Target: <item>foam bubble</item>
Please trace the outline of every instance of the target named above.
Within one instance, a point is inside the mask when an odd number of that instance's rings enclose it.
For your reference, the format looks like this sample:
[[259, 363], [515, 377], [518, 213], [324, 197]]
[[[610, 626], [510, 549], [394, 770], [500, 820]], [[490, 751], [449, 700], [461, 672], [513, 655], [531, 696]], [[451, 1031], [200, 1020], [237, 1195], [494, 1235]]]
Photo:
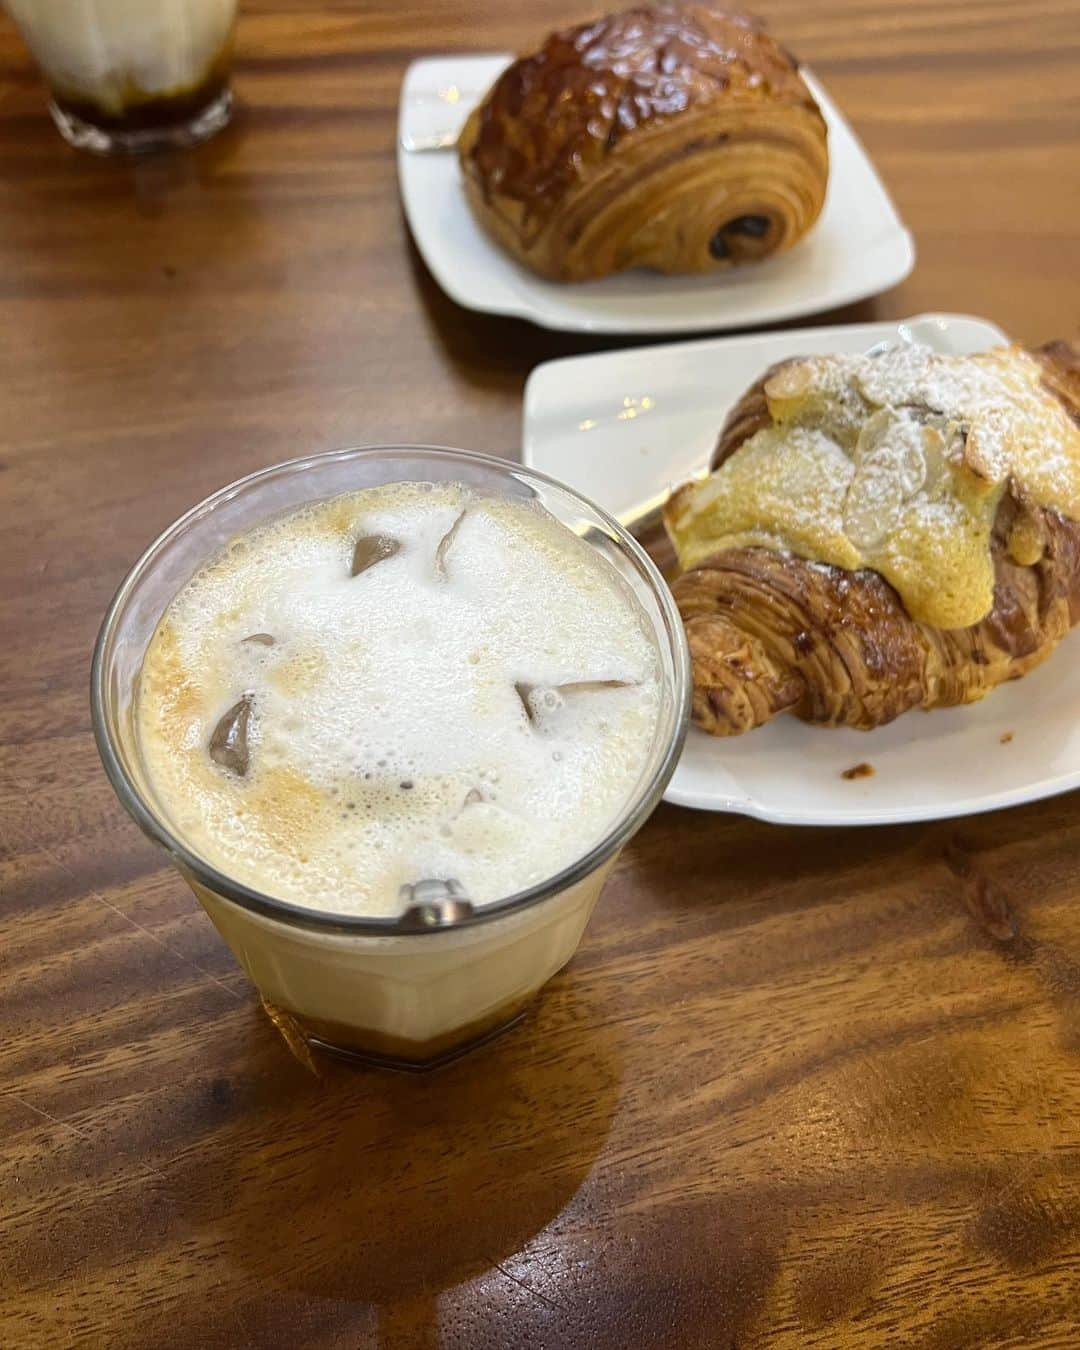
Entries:
[[[401, 885], [429, 877], [456, 878], [476, 904], [488, 903], [560, 870], [596, 843], [629, 797], [644, 767], [660, 707], [659, 662], [637, 603], [605, 560], [534, 504], [482, 498], [459, 484], [396, 484], [318, 502], [246, 533], [200, 571], [170, 605], [146, 654], [137, 707], [140, 742], [156, 791], [195, 849], [232, 876], [283, 898], [343, 913], [396, 913]], [[252, 697], [248, 769], [242, 776], [224, 771], [207, 756], [209, 734], [242, 692]], [[374, 534], [398, 541], [400, 548], [353, 576], [356, 539]], [[244, 642], [252, 632], [273, 636], [273, 645]], [[526, 709], [519, 688], [533, 690]]]

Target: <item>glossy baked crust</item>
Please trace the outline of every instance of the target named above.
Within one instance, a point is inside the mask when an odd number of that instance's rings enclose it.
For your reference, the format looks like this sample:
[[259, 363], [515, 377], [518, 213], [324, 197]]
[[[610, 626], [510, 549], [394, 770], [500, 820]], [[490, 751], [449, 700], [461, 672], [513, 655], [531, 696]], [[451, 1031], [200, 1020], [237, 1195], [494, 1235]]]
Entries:
[[627, 10], [550, 36], [539, 51], [516, 61], [499, 79], [466, 124], [458, 144], [467, 199], [481, 224], [510, 253], [542, 275], [559, 280], [585, 280], [640, 265], [671, 273], [702, 271], [758, 259], [791, 248], [821, 213], [829, 171], [825, 121], [791, 57], [754, 18], [701, 3], [664, 3]]
[[[915, 707], [934, 708], [975, 701], [1006, 680], [1016, 679], [1046, 659], [1080, 616], [1080, 524], [1057, 513], [1018, 500], [1010, 491], [1000, 502], [992, 539], [995, 585], [993, 609], [983, 621], [966, 628], [945, 630], [912, 621], [895, 591], [875, 571], [847, 571], [761, 548], [726, 549], [679, 577], [672, 586], [688, 635], [694, 671], [693, 717], [699, 726], [716, 735], [739, 735], [788, 710], [809, 723], [872, 729]], [[1080, 354], [1065, 343], [1053, 343], [1032, 353], [1043, 364], [1045, 384], [1080, 425]], [[714, 458], [714, 468], [770, 421], [763, 390], [769, 371], [740, 401], [725, 424]], [[1027, 565], [1016, 560], [1018, 535], [1036, 556]]]

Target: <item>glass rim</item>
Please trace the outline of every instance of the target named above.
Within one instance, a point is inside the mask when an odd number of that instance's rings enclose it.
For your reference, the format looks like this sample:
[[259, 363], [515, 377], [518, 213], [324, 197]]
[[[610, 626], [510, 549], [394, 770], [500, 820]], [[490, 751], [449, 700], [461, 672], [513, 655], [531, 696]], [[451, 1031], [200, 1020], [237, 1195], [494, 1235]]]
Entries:
[[[266, 918], [325, 933], [377, 936], [423, 936], [474, 927], [522, 911], [573, 886], [595, 871], [627, 841], [658, 803], [673, 772], [687, 734], [692, 689], [689, 652], [678, 607], [658, 568], [638, 541], [609, 513], [560, 480], [514, 461], [483, 453], [431, 445], [374, 444], [342, 447], [276, 462], [228, 483], [190, 507], [151, 542], [123, 578], [107, 608], [94, 647], [91, 670], [91, 717], [95, 741], [108, 778], [122, 805], [148, 837], [166, 850], [180, 868], [216, 894]], [[673, 669], [674, 726], [659, 764], [626, 804], [611, 826], [592, 848], [550, 878], [444, 922], [422, 927], [405, 924], [402, 916], [352, 915], [308, 907], [270, 895], [228, 876], [180, 840], [131, 777], [114, 741], [105, 690], [106, 658], [125, 603], [151, 569], [161, 550], [199, 518], [264, 480], [333, 460], [376, 457], [390, 453], [409, 453], [431, 458], [463, 461], [543, 484], [563, 492], [596, 514], [612, 538], [629, 555], [656, 598], [668, 633]]]

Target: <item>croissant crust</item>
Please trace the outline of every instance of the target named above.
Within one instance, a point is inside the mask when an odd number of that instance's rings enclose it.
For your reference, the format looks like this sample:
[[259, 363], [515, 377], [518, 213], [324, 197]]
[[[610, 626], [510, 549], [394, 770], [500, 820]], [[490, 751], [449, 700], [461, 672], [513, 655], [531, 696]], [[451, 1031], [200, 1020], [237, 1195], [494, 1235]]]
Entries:
[[[1003, 498], [995, 520], [991, 547], [995, 574], [994, 605], [985, 620], [966, 628], [945, 630], [912, 621], [895, 591], [875, 571], [846, 571], [758, 547], [725, 550], [678, 578], [672, 587], [686, 628], [694, 669], [693, 718], [703, 728], [716, 735], [740, 735], [786, 710], [813, 724], [871, 729], [914, 707], [933, 708], [973, 702], [1004, 681], [1018, 678], [1047, 658], [1080, 616], [1080, 523], [1018, 499], [1011, 489]], [[1080, 353], [1066, 344], [1053, 342], [1033, 353], [1043, 366], [1044, 384], [1080, 424]], [[747, 392], [726, 421], [714, 457], [714, 467], [769, 421], [761, 380]]]
[[790, 247], [810, 228], [823, 206], [828, 170], [825, 122], [794, 61], [751, 16], [720, 11], [706, 3], [662, 3], [625, 11], [550, 36], [540, 50], [511, 64], [467, 122], [458, 144], [466, 196], [481, 225], [511, 254], [541, 274], [558, 280], [584, 280], [640, 265], [671, 272], [700, 271], [764, 257]]

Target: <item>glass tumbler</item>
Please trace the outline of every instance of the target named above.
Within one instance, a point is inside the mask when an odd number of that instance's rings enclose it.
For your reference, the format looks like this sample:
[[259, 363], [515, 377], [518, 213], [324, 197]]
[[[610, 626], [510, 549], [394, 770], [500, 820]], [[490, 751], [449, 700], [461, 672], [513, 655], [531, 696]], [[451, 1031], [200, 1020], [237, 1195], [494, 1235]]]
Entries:
[[233, 104], [228, 82], [237, 0], [6, 0], [8, 9], [42, 69], [50, 90], [49, 110], [64, 139], [74, 146], [102, 154], [131, 153], [195, 145], [227, 125]]
[[[424, 447], [391, 446], [337, 450], [261, 470], [215, 493], [178, 520], [149, 547], [122, 583], [105, 617], [93, 657], [92, 720], [105, 769], [121, 801], [143, 830], [168, 852], [273, 1013], [282, 1009], [309, 1045], [345, 1056], [406, 1067], [425, 1067], [458, 1053], [513, 1022], [538, 991], [574, 954], [608, 872], [621, 848], [656, 806], [674, 769], [686, 732], [690, 696], [689, 657], [679, 613], [659, 572], [640, 546], [613, 519], [562, 484], [513, 463], [467, 452]], [[258, 891], [218, 871], [177, 836], [155, 796], [139, 754], [132, 703], [144, 653], [166, 606], [200, 566], [240, 532], [300, 504], [348, 491], [399, 481], [463, 481], [485, 495], [533, 499], [601, 554], [635, 594], [655, 646], [663, 691], [660, 711], [644, 768], [619, 815], [588, 852], [540, 884], [476, 908], [455, 894], [418, 892], [402, 914], [392, 918], [345, 915], [306, 908]]]

